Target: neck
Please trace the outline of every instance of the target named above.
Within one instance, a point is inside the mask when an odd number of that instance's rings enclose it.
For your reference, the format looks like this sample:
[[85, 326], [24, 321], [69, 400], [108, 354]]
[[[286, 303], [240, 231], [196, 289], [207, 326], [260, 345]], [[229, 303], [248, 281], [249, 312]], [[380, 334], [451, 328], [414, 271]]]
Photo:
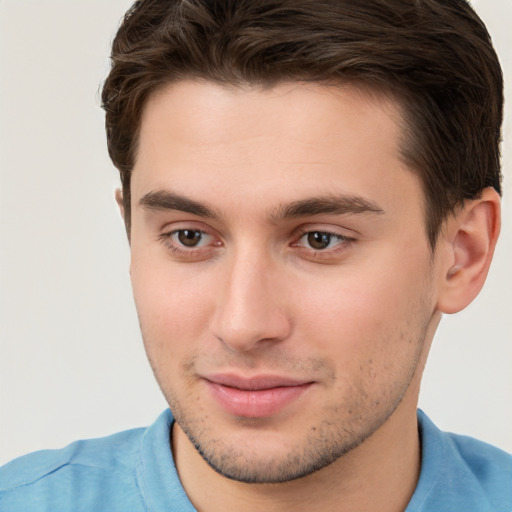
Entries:
[[360, 445], [328, 466], [308, 476], [290, 482], [275, 484], [248, 484], [230, 480], [218, 474], [202, 459], [181, 429], [175, 424], [173, 430], [173, 450], [178, 472], [186, 492], [199, 512], [218, 512], [226, 510], [226, 496], [229, 496], [230, 508], [249, 512], [263, 510], [270, 512], [303, 510], [328, 512], [332, 510], [338, 512], [366, 511], [393, 512], [403, 511], [412, 496], [419, 476], [420, 462], [420, 448], [416, 414], [416, 394], [410, 389], [401, 403], [388, 420], [373, 434]]

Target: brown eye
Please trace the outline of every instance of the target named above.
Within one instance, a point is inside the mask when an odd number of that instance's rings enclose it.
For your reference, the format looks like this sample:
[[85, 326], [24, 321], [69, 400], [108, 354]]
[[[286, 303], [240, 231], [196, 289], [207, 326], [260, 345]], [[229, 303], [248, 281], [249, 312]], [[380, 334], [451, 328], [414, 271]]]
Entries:
[[339, 238], [334, 235], [329, 233], [319, 232], [311, 232], [306, 234], [307, 240], [308, 245], [312, 248], [318, 250], [322, 250], [328, 248], [334, 237], [335, 239]]
[[178, 240], [183, 246], [188, 247], [196, 247], [201, 241], [204, 234], [200, 231], [194, 230], [180, 230], [176, 232], [176, 236]]

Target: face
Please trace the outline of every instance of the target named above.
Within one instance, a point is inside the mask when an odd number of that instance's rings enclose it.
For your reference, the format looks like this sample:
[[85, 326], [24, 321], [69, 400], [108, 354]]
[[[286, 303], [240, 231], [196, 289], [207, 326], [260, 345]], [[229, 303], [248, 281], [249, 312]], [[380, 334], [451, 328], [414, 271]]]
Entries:
[[176, 430], [185, 433], [211, 467], [233, 479], [249, 482], [278, 482], [304, 476], [338, 459], [380, 429], [410, 393], [435, 321], [435, 266], [425, 232], [422, 194], [418, 178], [399, 160], [400, 112], [393, 102], [350, 88], [284, 83], [269, 89], [230, 89], [205, 82], [179, 82], [151, 97], [142, 119], [139, 150], [132, 178], [131, 279], [145, 345], [152, 368], [176, 418]]

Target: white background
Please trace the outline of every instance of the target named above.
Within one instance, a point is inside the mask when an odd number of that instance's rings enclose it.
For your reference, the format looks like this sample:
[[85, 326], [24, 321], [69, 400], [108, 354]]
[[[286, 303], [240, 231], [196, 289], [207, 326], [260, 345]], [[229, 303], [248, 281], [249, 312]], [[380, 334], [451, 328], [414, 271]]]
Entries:
[[[76, 439], [100, 436], [128, 428], [150, 424], [166, 406], [145, 359], [132, 300], [128, 274], [129, 255], [123, 227], [112, 196], [119, 180], [107, 155], [98, 90], [108, 71], [109, 45], [122, 15], [131, 2], [127, 0], [0, 0], [0, 463], [27, 452], [47, 447], [60, 447]], [[441, 428], [474, 435], [512, 452], [512, 89], [512, 2], [508, 0], [481, 0], [473, 3], [487, 24], [499, 51], [509, 86], [503, 148], [505, 188], [503, 232], [492, 271], [483, 293], [464, 313], [443, 319], [426, 369], [420, 404]]]

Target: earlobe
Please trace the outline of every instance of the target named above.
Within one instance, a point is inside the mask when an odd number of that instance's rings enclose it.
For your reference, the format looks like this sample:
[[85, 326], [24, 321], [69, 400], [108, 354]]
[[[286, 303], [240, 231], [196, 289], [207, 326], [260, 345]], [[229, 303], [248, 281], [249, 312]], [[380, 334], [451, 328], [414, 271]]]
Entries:
[[443, 247], [438, 247], [441, 251], [441, 285], [438, 298], [438, 310], [445, 313], [455, 313], [463, 309], [471, 303], [480, 291], [485, 281], [490, 266], [500, 229], [500, 198], [497, 192], [492, 188], [486, 188], [479, 199], [465, 201], [464, 205], [458, 208], [454, 214], [448, 218], [439, 242]]

